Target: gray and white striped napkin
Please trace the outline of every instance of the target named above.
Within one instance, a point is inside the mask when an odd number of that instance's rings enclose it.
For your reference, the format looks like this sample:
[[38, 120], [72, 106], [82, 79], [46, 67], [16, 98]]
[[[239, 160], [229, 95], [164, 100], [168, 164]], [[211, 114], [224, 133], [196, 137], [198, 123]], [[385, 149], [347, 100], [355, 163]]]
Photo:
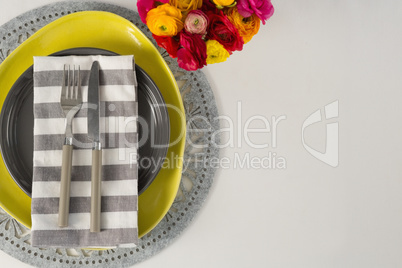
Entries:
[[[113, 247], [134, 246], [138, 243], [137, 218], [137, 175], [137, 117], [138, 113], [137, 102], [135, 67], [133, 56], [68, 56], [64, 57], [34, 57], [34, 143], [32, 201], [32, 224], [31, 237], [33, 246], [44, 247]], [[92, 234], [89, 230], [90, 226], [91, 153], [92, 143], [87, 137], [87, 112], [85, 108], [79, 111], [73, 121], [74, 144], [69, 222], [69, 227], [58, 228], [58, 215], [62, 148], [65, 130], [65, 119], [60, 103], [63, 68], [64, 64], [80, 66], [83, 102], [84, 108], [87, 101], [88, 82], [91, 65], [96, 59], [100, 63], [100, 90], [101, 112], [100, 127], [103, 152], [101, 214], [101, 232]]]

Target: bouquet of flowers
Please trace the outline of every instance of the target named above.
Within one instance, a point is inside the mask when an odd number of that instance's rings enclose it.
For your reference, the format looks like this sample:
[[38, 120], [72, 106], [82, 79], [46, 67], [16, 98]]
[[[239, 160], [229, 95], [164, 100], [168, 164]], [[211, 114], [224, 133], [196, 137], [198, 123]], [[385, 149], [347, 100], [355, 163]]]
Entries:
[[179, 67], [189, 71], [197, 70], [209, 64], [224, 62], [235, 51], [241, 51], [245, 43], [249, 42], [259, 30], [261, 21], [263, 25], [275, 12], [270, 0], [236, 0], [201, 0], [138, 0], [137, 5], [140, 18], [147, 25], [158, 45], [166, 50], [172, 58], [177, 58]]

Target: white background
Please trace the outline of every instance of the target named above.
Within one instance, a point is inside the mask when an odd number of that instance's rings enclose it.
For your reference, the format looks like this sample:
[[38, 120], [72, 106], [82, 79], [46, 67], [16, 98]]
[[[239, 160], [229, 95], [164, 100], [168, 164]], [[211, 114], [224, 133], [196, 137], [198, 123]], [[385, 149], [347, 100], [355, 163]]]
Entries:
[[[204, 70], [214, 91], [221, 114], [235, 119], [235, 126], [243, 125], [250, 116], [261, 115], [271, 120], [271, 116], [285, 115], [286, 119], [279, 124], [277, 134], [277, 148], [272, 148], [270, 133], [249, 135], [252, 141], [259, 144], [268, 142], [270, 146], [264, 149], [253, 149], [243, 141], [241, 146], [236, 142], [235, 147], [222, 150], [222, 156], [232, 158], [237, 152], [241, 156], [249, 152], [251, 157], [262, 157], [273, 151], [285, 158], [287, 166], [285, 170], [233, 168], [220, 170], [204, 206], [194, 221], [174, 243], [161, 252], [135, 267], [307, 267], [311, 268], [332, 267], [399, 267], [402, 261], [402, 111], [400, 107], [402, 94], [402, 3], [398, 1], [364, 1], [328, 0], [315, 1], [277, 0], [273, 2], [276, 9], [274, 16], [260, 30], [259, 34], [239, 52], [234, 53], [225, 63], [208, 66]], [[309, 115], [333, 101], [339, 101], [339, 144], [339, 167], [333, 168], [316, 159], [304, 149], [301, 140], [301, 125]], [[0, 25], [26, 11], [55, 1], [1, 0]], [[312, 125], [306, 132], [306, 142], [312, 147], [323, 151], [325, 147], [325, 123]], [[30, 267], [0, 251], [1, 267]], [[109, 1], [136, 10], [135, 0]], [[236, 121], [238, 100], [242, 102], [242, 122]]]

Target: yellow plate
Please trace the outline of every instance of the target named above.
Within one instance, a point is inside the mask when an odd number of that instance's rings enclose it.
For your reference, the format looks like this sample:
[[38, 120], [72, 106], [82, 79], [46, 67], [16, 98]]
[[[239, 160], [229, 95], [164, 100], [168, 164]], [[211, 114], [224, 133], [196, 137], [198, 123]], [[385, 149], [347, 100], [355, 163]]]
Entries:
[[[139, 198], [138, 205], [139, 212], [138, 219], [139, 237], [143, 236], [155, 227], [168, 211], [174, 200], [180, 183], [182, 167], [181, 162], [184, 152], [185, 134], [185, 125], [184, 110], [179, 90], [173, 75], [158, 51], [144, 34], [130, 22], [123, 18], [112, 13], [96, 11], [84, 11], [65, 16], [47, 25], [34, 34], [10, 54], [0, 66], [0, 110], [8, 93], [12, 86], [20, 75], [33, 64], [33, 56], [45, 56], [63, 50], [78, 47], [91, 47], [109, 50], [122, 55], [134, 55], [136, 63], [145, 70], [154, 81], [163, 95], [165, 102], [175, 109], [169, 109], [170, 125], [171, 130], [170, 137], [171, 144], [167, 154], [168, 160], [153, 182]], [[24, 193], [13, 180], [0, 155], [0, 206], [26, 227], [31, 228], [31, 198]], [[180, 162], [170, 163], [177, 158]]]

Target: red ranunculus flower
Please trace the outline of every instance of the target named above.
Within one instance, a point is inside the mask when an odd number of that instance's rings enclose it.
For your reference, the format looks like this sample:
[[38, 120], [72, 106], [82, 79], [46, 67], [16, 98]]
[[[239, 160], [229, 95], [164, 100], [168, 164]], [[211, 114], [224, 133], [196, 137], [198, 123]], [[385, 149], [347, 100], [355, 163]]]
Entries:
[[243, 39], [239, 34], [238, 30], [236, 28], [223, 13], [221, 10], [217, 14], [210, 12], [207, 14], [209, 18], [210, 23], [207, 32], [207, 39], [215, 40], [222, 44], [225, 48], [227, 50], [231, 53], [234, 51], [242, 51], [244, 42]]
[[213, 1], [207, 0], [203, 0], [203, 3], [201, 9], [204, 13], [210, 13], [208, 12], [217, 13], [221, 10], [219, 10], [217, 9], [215, 4], [213, 3], [211, 2]]
[[168, 3], [169, 3], [169, 0], [138, 0], [137, 2], [137, 6], [138, 12], [142, 22], [146, 24], [146, 20], [147, 14], [151, 9], [155, 8], [157, 4]]
[[180, 34], [180, 43], [182, 47], [178, 50], [177, 54], [179, 67], [189, 71], [194, 71], [206, 65], [207, 52], [206, 51], [206, 45], [200, 34], [191, 34], [183, 30]]
[[159, 46], [165, 49], [170, 56], [170, 57], [175, 58], [177, 57], [177, 52], [180, 45], [178, 41], [173, 38], [175, 37], [165, 36], [159, 36], [152, 34], [153, 37], [156, 41], [158, 45]]

